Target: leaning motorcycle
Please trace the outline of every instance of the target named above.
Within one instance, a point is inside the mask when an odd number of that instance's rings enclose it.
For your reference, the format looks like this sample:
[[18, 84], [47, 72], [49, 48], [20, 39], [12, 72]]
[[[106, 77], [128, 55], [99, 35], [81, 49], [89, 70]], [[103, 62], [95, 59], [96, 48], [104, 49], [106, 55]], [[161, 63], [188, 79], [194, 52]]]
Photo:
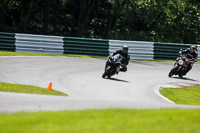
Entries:
[[175, 63], [173, 67], [169, 73], [168, 76], [171, 77], [174, 75], [177, 75], [181, 78], [185, 75], [188, 68], [188, 66], [191, 62], [193, 64], [194, 63], [194, 59], [190, 59], [190, 61], [185, 55], [181, 55], [181, 56], [177, 58]]
[[115, 56], [109, 56], [108, 59], [108, 64], [105, 69], [104, 74], [103, 72], [102, 78], [105, 78], [107, 75], [108, 78], [112, 78], [110, 77], [112, 76], [119, 73], [120, 69], [122, 65], [121, 62], [123, 58], [120, 54], [116, 54]]

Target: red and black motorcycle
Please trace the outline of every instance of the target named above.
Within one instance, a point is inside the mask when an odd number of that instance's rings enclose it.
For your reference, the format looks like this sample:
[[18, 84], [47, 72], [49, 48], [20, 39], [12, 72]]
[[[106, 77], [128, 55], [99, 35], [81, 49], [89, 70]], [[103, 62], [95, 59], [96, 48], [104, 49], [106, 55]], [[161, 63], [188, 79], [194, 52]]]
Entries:
[[168, 76], [171, 77], [174, 75], [177, 75], [181, 78], [185, 75], [187, 70], [188, 70], [188, 66], [190, 63], [193, 64], [195, 62], [194, 59], [189, 59], [185, 56], [187, 55], [181, 55], [181, 56], [177, 58], [175, 63], [173, 67], [169, 73]]

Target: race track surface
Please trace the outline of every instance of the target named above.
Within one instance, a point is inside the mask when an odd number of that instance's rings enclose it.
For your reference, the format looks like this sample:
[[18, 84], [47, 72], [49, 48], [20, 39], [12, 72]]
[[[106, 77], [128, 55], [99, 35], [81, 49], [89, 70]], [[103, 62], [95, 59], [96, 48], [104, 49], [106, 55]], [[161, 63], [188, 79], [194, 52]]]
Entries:
[[160, 86], [178, 86], [196, 84], [200, 84], [200, 64], [195, 64], [193, 68], [185, 78], [181, 79], [176, 77], [172, 78], [168, 78], [168, 74], [174, 63], [167, 63], [136, 61], [131, 61], [128, 67], [128, 71], [125, 73], [120, 72], [111, 79], [103, 79], [102, 77], [106, 59], [85, 58], [73, 57], [12, 57], [2, 56], [0, 59], [0, 82], [3, 82], [19, 84], [32, 85], [47, 88], [51, 81], [53, 84], [53, 89], [69, 94], [69, 96], [54, 96], [30, 94], [16, 93], [0, 92], [0, 112], [13, 113], [11, 112], [29, 111], [52, 110], [68, 110], [91, 109], [121, 108], [133, 108], [137, 109], [160, 108], [200, 108], [200, 106], [180, 105], [174, 104], [160, 96], [157, 93]]

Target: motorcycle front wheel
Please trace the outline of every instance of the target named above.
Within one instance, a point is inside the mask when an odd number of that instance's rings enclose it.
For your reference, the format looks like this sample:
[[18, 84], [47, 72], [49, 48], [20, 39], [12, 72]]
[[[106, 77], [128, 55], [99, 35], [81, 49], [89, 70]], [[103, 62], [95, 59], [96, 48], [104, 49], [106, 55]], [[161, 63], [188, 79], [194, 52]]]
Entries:
[[109, 78], [111, 78], [110, 73], [111, 75], [112, 69], [112, 67], [110, 66], [108, 66], [102, 76], [102, 78], [105, 78], [107, 76]]
[[170, 77], [171, 77], [176, 73], [177, 73], [178, 68], [176, 67], [172, 69], [171, 70], [168, 75]]

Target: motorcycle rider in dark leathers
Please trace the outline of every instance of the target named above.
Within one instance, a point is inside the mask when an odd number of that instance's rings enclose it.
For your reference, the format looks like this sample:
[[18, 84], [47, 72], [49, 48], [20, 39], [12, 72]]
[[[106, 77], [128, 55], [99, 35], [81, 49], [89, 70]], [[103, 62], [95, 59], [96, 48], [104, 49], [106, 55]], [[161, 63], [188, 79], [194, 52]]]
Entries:
[[188, 65], [188, 68], [184, 74], [185, 76], [192, 68], [193, 64], [197, 61], [198, 55], [196, 51], [196, 47], [193, 45], [191, 46], [189, 46], [191, 47], [187, 49], [179, 52], [180, 55], [185, 54], [187, 59], [191, 60], [190, 61]]
[[[129, 49], [127, 45], [124, 45], [122, 48], [122, 50], [115, 50], [117, 51], [113, 53], [107, 58], [112, 58], [110, 57], [117, 55], [115, 54], [119, 54], [123, 57], [124, 57], [122, 60], [121, 64], [123, 65], [121, 65], [122, 67], [120, 70], [120, 71], [125, 72], [127, 71], [127, 65], [129, 64], [130, 56], [128, 52], [128, 48]], [[108, 67], [109, 61], [107, 61], [105, 67], [106, 69], [107, 65]]]

